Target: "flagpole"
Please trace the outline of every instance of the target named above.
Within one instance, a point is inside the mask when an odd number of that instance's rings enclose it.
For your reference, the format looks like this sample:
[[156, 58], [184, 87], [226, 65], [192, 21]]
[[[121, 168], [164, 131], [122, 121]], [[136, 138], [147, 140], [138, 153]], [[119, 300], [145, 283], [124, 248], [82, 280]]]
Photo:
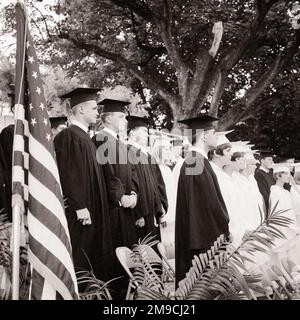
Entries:
[[19, 300], [19, 278], [20, 258], [19, 260], [20, 252], [20, 231], [21, 222], [20, 207], [16, 204], [13, 208], [13, 235], [12, 233], [13, 240], [13, 254], [12, 269], [13, 267], [12, 274], [12, 300]]
[[[20, 244], [21, 222], [21, 214], [24, 214], [24, 204], [23, 200], [19, 194], [13, 194], [12, 197], [12, 203], [11, 203], [13, 211], [12, 240], [11, 246], [12, 250], [12, 300], [19, 300], [20, 272]], [[25, 0], [17, 0], [16, 5], [18, 4], [22, 6], [24, 10], [25, 15], [24, 30], [24, 43], [21, 44], [23, 48], [22, 53], [22, 61], [21, 76], [20, 80], [21, 84], [18, 94], [15, 107], [15, 123], [16, 123], [19, 105], [21, 100], [21, 94], [23, 94], [22, 88], [24, 76], [25, 59], [27, 22], [27, 17], [25, 4]], [[14, 138], [16, 135], [16, 126], [15, 124], [14, 133]], [[18, 46], [18, 36], [17, 34], [17, 48]], [[13, 153], [13, 164], [14, 162], [14, 151]]]

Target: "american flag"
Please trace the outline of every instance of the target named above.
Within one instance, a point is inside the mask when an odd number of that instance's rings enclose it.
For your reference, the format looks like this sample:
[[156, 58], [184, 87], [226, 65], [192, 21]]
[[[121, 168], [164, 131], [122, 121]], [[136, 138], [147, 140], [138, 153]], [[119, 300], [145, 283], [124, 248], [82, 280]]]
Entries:
[[16, 78], [15, 92], [16, 96], [15, 115], [15, 129], [13, 149], [13, 194], [18, 194], [24, 199], [27, 215], [28, 231], [29, 235], [28, 256], [32, 272], [30, 291], [30, 299], [39, 300], [66, 299], [70, 300], [78, 298], [78, 291], [72, 256], [69, 232], [65, 215], [63, 199], [59, 176], [56, 161], [52, 136], [38, 63], [33, 41], [28, 28], [26, 8], [20, 0], [16, 5], [17, 33]]

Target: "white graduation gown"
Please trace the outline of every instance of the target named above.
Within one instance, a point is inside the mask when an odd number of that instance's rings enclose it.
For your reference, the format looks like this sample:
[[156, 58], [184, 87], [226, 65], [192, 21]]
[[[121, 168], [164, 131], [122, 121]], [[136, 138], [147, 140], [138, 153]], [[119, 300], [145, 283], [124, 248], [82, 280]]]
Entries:
[[232, 233], [233, 240], [232, 244], [237, 247], [241, 244], [242, 238], [245, 232], [247, 224], [244, 220], [243, 213], [243, 209], [239, 187], [235, 180], [223, 170], [212, 162], [211, 161], [211, 165], [216, 175], [223, 198], [230, 218], [229, 224], [229, 228], [231, 235]]
[[168, 202], [168, 210], [165, 216], [164, 220], [167, 224], [167, 228], [160, 227], [161, 235], [161, 241], [167, 243], [174, 243], [175, 241], [175, 217], [176, 207], [177, 191], [176, 193], [174, 189], [175, 181], [174, 174], [171, 169], [171, 168], [165, 165], [159, 165], [165, 185]]
[[290, 192], [276, 185], [271, 186], [270, 199], [269, 199], [271, 211], [275, 206], [278, 201], [276, 211], [285, 210], [281, 215], [289, 218], [294, 221], [287, 226], [275, 226], [285, 235], [286, 239], [275, 239], [274, 244], [271, 250], [270, 255], [270, 263], [280, 265], [280, 260], [283, 258], [287, 258], [291, 260], [296, 264], [300, 264], [300, 230], [297, 224], [295, 210], [294, 212], [292, 197]]

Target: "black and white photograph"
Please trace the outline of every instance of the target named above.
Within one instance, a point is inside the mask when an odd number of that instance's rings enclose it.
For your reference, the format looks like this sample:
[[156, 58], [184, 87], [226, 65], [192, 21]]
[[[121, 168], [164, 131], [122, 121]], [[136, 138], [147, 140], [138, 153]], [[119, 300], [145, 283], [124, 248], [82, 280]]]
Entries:
[[98, 315], [133, 317], [147, 315], [200, 316], [199, 300], [300, 300], [300, 1], [294, 0], [0, 0], [0, 300], [74, 300], [85, 308], [80, 300], [93, 300], [101, 305]]

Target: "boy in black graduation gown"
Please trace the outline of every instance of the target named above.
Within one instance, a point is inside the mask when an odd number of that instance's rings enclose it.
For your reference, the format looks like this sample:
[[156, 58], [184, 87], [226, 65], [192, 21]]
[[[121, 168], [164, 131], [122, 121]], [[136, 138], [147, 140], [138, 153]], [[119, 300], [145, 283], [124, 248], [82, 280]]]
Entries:
[[6, 177], [5, 179], [6, 171], [6, 167], [4, 155], [1, 144], [0, 145], [0, 215], [7, 215], [7, 211], [6, 194]]
[[[1, 131], [0, 136], [0, 143], [2, 148], [3, 154], [3, 159], [2, 163], [6, 163], [3, 165], [4, 173], [5, 185], [4, 190], [5, 194], [6, 212], [8, 220], [12, 222], [12, 209], [11, 205], [12, 193], [12, 157], [13, 149], [14, 127], [14, 123], [6, 127]], [[15, 101], [14, 87], [13, 85], [12, 92], [7, 95], [11, 98], [11, 110], [13, 113]]]
[[108, 281], [112, 278], [111, 274], [113, 251], [110, 226], [107, 194], [105, 181], [102, 169], [98, 164], [96, 158], [96, 149], [88, 133], [88, 126], [96, 122], [98, 115], [98, 109], [96, 101], [96, 93], [97, 89], [87, 88], [78, 88], [62, 96], [62, 98], [70, 98], [70, 104], [74, 119], [69, 127], [63, 130], [55, 137], [54, 142], [61, 183], [64, 197], [66, 197], [66, 213], [70, 234], [75, 270], [90, 270], [88, 258], [91, 264], [94, 273], [97, 278], [104, 281]]
[[[121, 246], [125, 246], [130, 248], [137, 243], [137, 236], [135, 222], [136, 222], [135, 215], [132, 209], [136, 206], [138, 194], [138, 180], [135, 168], [128, 160], [127, 146], [119, 137], [119, 133], [126, 131], [127, 127], [126, 111], [125, 107], [129, 104], [128, 102], [110, 99], [105, 99], [98, 104], [104, 106], [101, 118], [104, 128], [92, 138], [97, 148], [97, 161], [103, 169], [108, 192], [109, 206], [109, 212], [113, 245], [114, 249]], [[115, 257], [114, 277], [123, 276], [123, 278], [112, 284], [114, 290], [113, 295], [115, 299], [121, 299], [125, 297], [127, 285], [126, 273], [118, 262]]]
[[264, 150], [260, 152], [260, 165], [258, 169], [256, 170], [254, 175], [258, 185], [259, 190], [263, 197], [266, 207], [266, 212], [268, 212], [269, 208], [269, 201], [270, 189], [272, 185], [276, 184], [276, 181], [273, 175], [273, 171], [272, 167], [274, 163], [273, 160], [273, 156], [272, 152], [267, 150]]
[[223, 233], [227, 238], [229, 235], [229, 217], [227, 211], [217, 180], [216, 176], [207, 158], [208, 151], [216, 147], [216, 138], [212, 123], [218, 119], [208, 115], [203, 115], [195, 118], [178, 121], [187, 125], [192, 131], [192, 142], [193, 146], [190, 152], [188, 152], [181, 168], [178, 185], [175, 227], [175, 252], [176, 274], [176, 288], [180, 280], [184, 279], [192, 264], [193, 256], [207, 251], [218, 237]]
[[105, 99], [98, 104], [104, 106], [101, 116], [104, 128], [93, 137], [93, 141], [97, 148], [97, 158], [98, 162], [103, 168], [105, 175], [107, 186], [110, 211], [110, 215], [112, 230], [114, 247], [123, 246], [132, 247], [132, 245], [137, 243], [137, 239], [135, 227], [135, 218], [132, 210], [135, 206], [137, 202], [138, 184], [138, 179], [135, 171], [135, 167], [128, 161], [127, 145], [119, 137], [119, 131], [125, 131], [127, 127], [126, 110], [125, 106], [130, 103], [111, 99]]
[[156, 168], [149, 153], [145, 150], [148, 144], [148, 124], [149, 120], [147, 118], [130, 115], [128, 125], [128, 143], [129, 159], [132, 164], [136, 164], [136, 170], [139, 182], [139, 196], [136, 207], [134, 209], [135, 214], [138, 238], [142, 239], [147, 235], [156, 236], [155, 240], [160, 240], [160, 231], [159, 224], [160, 218], [167, 212], [167, 200], [165, 186], [160, 170]]

